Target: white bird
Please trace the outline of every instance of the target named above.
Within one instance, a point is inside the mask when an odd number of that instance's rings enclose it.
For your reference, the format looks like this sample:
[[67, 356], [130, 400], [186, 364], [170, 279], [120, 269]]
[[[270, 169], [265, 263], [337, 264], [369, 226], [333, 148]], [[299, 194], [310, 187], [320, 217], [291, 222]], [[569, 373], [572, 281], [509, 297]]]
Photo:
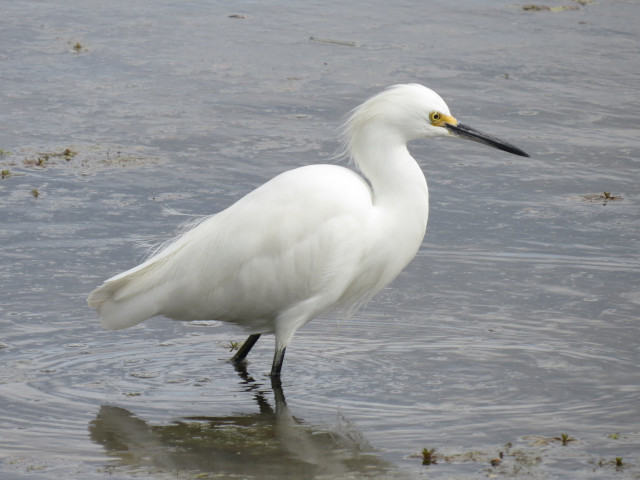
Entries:
[[345, 147], [363, 176], [343, 167], [323, 164], [306, 166], [282, 173], [250, 193], [225, 210], [205, 219], [138, 266], [111, 278], [89, 295], [88, 304], [97, 308], [103, 326], [108, 329], [124, 329], [157, 315], [185, 321], [206, 319], [224, 321], [244, 327], [251, 334], [232, 360], [238, 363], [244, 359], [262, 333], [275, 334], [275, 352], [271, 373], [272, 379], [279, 379], [285, 351], [296, 331], [315, 317], [335, 307], [354, 309], [391, 282], [414, 257], [425, 235], [429, 207], [428, 190], [425, 176], [407, 148], [408, 141], [430, 137], [460, 137], [480, 142], [517, 155], [529, 156], [521, 150], [505, 142], [458, 123], [441, 97], [432, 90], [417, 84], [393, 86], [371, 98], [354, 110], [345, 125]]

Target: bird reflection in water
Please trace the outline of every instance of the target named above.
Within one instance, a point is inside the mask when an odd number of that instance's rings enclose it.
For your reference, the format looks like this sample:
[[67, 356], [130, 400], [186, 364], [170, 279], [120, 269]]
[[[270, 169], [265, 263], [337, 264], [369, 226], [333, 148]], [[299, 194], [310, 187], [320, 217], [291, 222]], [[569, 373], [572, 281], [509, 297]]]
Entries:
[[218, 417], [203, 416], [185, 417], [164, 425], [151, 425], [124, 408], [104, 404], [95, 419], [89, 425], [91, 439], [105, 448], [108, 455], [118, 459], [118, 465], [126, 469], [157, 469], [168, 472], [205, 472], [240, 477], [309, 479], [324, 475], [333, 477], [347, 475], [352, 477], [398, 478], [391, 474], [393, 466], [372, 452], [372, 448], [351, 425], [343, 423], [331, 430], [310, 425], [292, 415], [288, 409], [280, 382], [272, 382], [275, 408], [268, 402], [269, 389], [256, 382], [247, 372], [245, 365], [238, 365], [237, 369], [246, 391], [253, 394], [260, 412]]

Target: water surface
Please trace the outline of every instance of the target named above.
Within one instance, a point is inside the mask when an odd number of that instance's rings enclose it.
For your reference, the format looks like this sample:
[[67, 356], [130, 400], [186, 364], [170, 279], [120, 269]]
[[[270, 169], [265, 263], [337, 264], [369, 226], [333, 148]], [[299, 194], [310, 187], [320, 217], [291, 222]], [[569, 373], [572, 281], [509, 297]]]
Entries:
[[[3, 7], [0, 41], [0, 165], [12, 174], [0, 180], [0, 477], [5, 478], [269, 478], [636, 478], [640, 477], [639, 296], [638, 124], [640, 72], [637, 55], [639, 10], [636, 1], [544, 2], [546, 6], [578, 6], [578, 11], [524, 11], [520, 3], [467, 1], [459, 2], [332, 4], [185, 2], [14, 2]], [[348, 111], [385, 86], [405, 82], [424, 83], [441, 93], [459, 120], [513, 142], [533, 156], [522, 159], [467, 142], [440, 140], [417, 142], [410, 147], [428, 177], [432, 205], [427, 237], [416, 259], [398, 279], [349, 320], [330, 314], [300, 329], [287, 353], [282, 391], [272, 389], [268, 377], [273, 345], [268, 336], [257, 344], [243, 373], [226, 363], [229, 341], [243, 341], [244, 333], [218, 322], [182, 324], [160, 318], [121, 332], [103, 332], [84, 298], [102, 280], [136, 264], [145, 252], [136, 243], [163, 240], [174, 234], [186, 217], [168, 214], [167, 208], [193, 215], [213, 214], [278, 173], [297, 166], [332, 160], [340, 121]], [[422, 448], [436, 448], [437, 464], [422, 465]], [[502, 464], [490, 465], [503, 452]]]

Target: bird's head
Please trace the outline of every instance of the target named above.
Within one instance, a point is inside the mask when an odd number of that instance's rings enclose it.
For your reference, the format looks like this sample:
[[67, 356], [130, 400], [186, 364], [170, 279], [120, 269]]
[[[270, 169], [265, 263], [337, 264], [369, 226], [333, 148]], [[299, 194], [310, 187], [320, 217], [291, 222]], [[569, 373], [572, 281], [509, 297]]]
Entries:
[[452, 116], [446, 103], [435, 91], [418, 84], [403, 84], [393, 86], [366, 101], [353, 112], [347, 123], [347, 131], [352, 135], [358, 131], [369, 130], [373, 135], [394, 136], [405, 142], [417, 139], [440, 136], [453, 136], [479, 142], [517, 155], [529, 157], [526, 153], [518, 148], [502, 140], [469, 127], [458, 122], [456, 118]]

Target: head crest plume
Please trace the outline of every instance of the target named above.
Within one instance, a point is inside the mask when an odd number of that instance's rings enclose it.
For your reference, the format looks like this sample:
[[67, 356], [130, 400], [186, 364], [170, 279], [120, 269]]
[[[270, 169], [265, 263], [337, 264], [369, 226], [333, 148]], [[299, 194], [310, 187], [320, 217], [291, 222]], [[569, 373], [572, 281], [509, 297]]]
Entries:
[[341, 147], [336, 157], [353, 159], [354, 139], [354, 134], [362, 131], [365, 125], [372, 123], [377, 118], [396, 119], [399, 126], [402, 119], [410, 119], [413, 113], [424, 112], [424, 105], [433, 104], [435, 109], [448, 114], [449, 110], [443, 99], [432, 90], [419, 84], [396, 84], [373, 96], [351, 111], [342, 125], [340, 137]]

